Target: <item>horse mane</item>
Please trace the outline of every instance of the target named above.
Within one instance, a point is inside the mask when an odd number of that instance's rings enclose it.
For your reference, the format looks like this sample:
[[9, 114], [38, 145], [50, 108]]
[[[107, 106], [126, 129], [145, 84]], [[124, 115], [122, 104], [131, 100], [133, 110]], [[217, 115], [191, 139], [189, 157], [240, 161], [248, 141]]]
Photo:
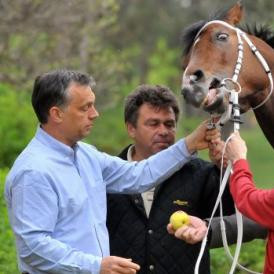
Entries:
[[[195, 38], [197, 34], [204, 25], [208, 22], [214, 20], [220, 20], [224, 21], [228, 8], [220, 11], [211, 16], [209, 20], [202, 20], [192, 24], [184, 29], [182, 34], [181, 41], [183, 45], [183, 56], [186, 56], [189, 52], [191, 48]], [[264, 41], [273, 48], [274, 48], [274, 33], [268, 25], [259, 25], [255, 23], [256, 24], [250, 25], [246, 24], [244, 27], [240, 27], [242, 30], [251, 35], [253, 35], [263, 40]]]
[[267, 44], [273, 48], [274, 48], [274, 33], [270, 26], [265, 24], [266, 25], [259, 25], [255, 23], [256, 24], [250, 25], [246, 24], [246, 26], [242, 28], [241, 29], [251, 35], [253, 35], [261, 39], [267, 43]]

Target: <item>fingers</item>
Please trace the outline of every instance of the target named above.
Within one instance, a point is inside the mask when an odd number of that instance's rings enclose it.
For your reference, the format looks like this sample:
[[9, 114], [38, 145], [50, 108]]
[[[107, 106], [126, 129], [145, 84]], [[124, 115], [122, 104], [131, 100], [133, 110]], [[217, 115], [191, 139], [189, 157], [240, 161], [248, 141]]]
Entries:
[[139, 269], [140, 271], [140, 266], [137, 264], [132, 262], [132, 260], [130, 259], [118, 258], [121, 260], [119, 260], [115, 270], [118, 272], [116, 273], [123, 273], [127, 274], [136, 273]]
[[206, 132], [205, 137], [206, 141], [213, 143], [218, 142], [220, 139], [221, 135], [219, 130], [215, 128], [213, 129], [207, 129]]
[[128, 259], [115, 256], [109, 256], [103, 258], [101, 264], [100, 274], [106, 274], [110, 273], [117, 274], [132, 274], [137, 273], [138, 270], [140, 270], [140, 266], [137, 264], [133, 263], [131, 259]]
[[118, 264], [118, 265], [124, 268], [130, 268], [137, 271], [138, 270], [140, 270], [140, 266], [137, 264], [132, 262], [132, 259], [119, 258], [118, 256], [119, 259]]
[[170, 223], [167, 225], [167, 230], [169, 234], [174, 234], [175, 232], [175, 231]]
[[220, 139], [220, 132], [217, 128], [212, 129], [208, 129], [207, 127], [208, 121], [203, 121], [190, 135], [186, 136], [185, 140], [186, 146], [189, 152], [192, 153], [198, 150], [200, 150], [208, 148], [210, 142], [214, 143], [215, 142]]
[[194, 244], [199, 242], [202, 241], [205, 236], [207, 231], [207, 227], [204, 221], [199, 218], [194, 216], [190, 216], [190, 223], [179, 228], [175, 231], [174, 230], [171, 224], [167, 224], [167, 229], [170, 234], [174, 234], [175, 237], [184, 241], [190, 244]]
[[239, 132], [236, 132], [231, 135], [231, 139], [230, 140], [227, 144], [226, 153], [228, 159], [233, 163], [238, 160], [241, 159], [246, 159], [247, 152], [247, 148], [245, 142], [240, 136]]
[[115, 273], [120, 274], [134, 274], [138, 272], [134, 269], [122, 267], [118, 265], [114, 266], [113, 265], [112, 272], [109, 273], [117, 274]]
[[194, 228], [188, 226], [176, 231], [175, 236], [176, 237], [183, 240], [188, 243], [190, 244], [194, 244], [199, 242], [202, 241], [206, 233], [206, 230], [202, 229]]

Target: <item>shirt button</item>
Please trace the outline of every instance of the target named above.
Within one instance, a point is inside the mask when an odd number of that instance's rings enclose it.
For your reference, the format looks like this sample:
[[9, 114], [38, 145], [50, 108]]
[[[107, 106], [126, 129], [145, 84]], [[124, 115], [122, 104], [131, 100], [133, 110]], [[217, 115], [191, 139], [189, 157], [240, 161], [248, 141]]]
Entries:
[[154, 265], [149, 265], [149, 270], [152, 271], [154, 270]]
[[134, 200], [135, 204], [138, 204], [140, 202], [138, 201], [140, 200], [136, 199]]
[[151, 229], [149, 229], [148, 232], [148, 234], [151, 234], [149, 235], [153, 234], [153, 230]]

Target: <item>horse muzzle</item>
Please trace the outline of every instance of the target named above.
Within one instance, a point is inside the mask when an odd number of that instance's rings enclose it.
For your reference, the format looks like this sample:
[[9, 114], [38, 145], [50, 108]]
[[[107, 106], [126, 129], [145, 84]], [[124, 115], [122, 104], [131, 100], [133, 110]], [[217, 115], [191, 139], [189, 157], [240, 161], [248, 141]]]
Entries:
[[205, 93], [204, 95], [203, 90], [200, 86], [196, 85], [195, 86], [191, 86], [185, 87], [182, 88], [181, 93], [186, 101], [188, 103], [192, 105], [197, 108], [201, 107], [203, 101], [205, 97]]
[[[224, 113], [227, 108], [228, 101], [224, 93], [221, 89], [218, 88], [205, 91], [204, 87], [203, 87], [199, 85], [189, 85], [185, 87], [183, 87], [181, 92], [186, 102], [192, 105], [197, 108], [200, 108], [207, 112], [220, 114]], [[213, 97], [212, 93], [214, 89], [214, 95]]]

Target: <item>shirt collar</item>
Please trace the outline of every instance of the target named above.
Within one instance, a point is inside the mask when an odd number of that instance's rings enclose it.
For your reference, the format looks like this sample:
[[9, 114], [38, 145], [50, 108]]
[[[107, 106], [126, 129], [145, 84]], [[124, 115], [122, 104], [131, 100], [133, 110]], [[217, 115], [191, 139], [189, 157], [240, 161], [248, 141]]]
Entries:
[[132, 145], [128, 148], [127, 155], [127, 160], [130, 162], [134, 161], [132, 157], [133, 155], [134, 145]]
[[49, 134], [39, 126], [38, 127], [35, 136], [35, 137], [38, 141], [42, 143], [46, 146], [66, 156], [70, 156], [73, 157], [79, 146], [77, 143], [73, 146], [73, 148], [61, 142]]

